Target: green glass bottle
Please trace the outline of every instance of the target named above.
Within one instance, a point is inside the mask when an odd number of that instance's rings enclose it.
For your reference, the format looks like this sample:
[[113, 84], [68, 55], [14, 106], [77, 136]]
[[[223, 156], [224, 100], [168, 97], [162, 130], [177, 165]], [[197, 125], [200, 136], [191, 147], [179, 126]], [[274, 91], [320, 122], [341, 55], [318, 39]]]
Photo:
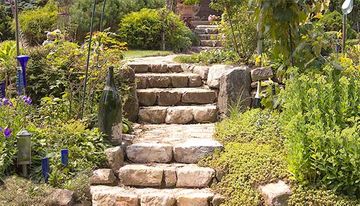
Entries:
[[100, 130], [104, 133], [111, 142], [116, 142], [117, 143], [121, 142], [122, 126], [122, 113], [121, 98], [116, 88], [114, 78], [114, 68], [109, 66], [108, 74], [106, 80], [106, 84], [99, 103], [98, 120]]

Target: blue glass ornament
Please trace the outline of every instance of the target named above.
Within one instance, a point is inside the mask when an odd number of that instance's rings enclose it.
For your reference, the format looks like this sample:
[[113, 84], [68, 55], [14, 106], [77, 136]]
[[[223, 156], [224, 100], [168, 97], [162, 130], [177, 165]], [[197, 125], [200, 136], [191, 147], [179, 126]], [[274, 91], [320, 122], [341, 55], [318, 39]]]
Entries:
[[67, 166], [68, 164], [68, 156], [69, 152], [68, 149], [62, 149], [61, 152], [61, 161], [63, 166]]
[[17, 91], [19, 95], [22, 95], [23, 94], [24, 86], [23, 77], [23, 73], [21, 68], [18, 68], [17, 71]]
[[1, 82], [0, 85], [0, 98], [5, 98], [6, 96], [6, 87], [5, 82]]
[[17, 56], [17, 60], [18, 60], [21, 66], [22, 70], [23, 84], [24, 88], [25, 88], [27, 84], [26, 79], [26, 67], [28, 62], [30, 58], [29, 56], [25, 55], [19, 55], [21, 56]]
[[46, 157], [42, 159], [41, 162], [42, 170], [42, 174], [44, 178], [46, 183], [48, 182], [49, 174], [49, 159], [50, 158]]

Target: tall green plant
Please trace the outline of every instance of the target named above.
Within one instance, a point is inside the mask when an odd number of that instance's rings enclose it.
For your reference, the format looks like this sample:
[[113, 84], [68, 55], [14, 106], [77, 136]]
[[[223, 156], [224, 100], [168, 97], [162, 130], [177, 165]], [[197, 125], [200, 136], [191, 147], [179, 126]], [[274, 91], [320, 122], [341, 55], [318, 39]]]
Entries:
[[291, 70], [293, 78], [287, 82], [286, 89], [282, 95], [284, 99], [283, 118], [285, 126], [284, 133], [288, 140], [289, 162], [289, 168], [296, 179], [305, 184], [312, 183], [324, 186], [346, 194], [355, 195], [359, 196], [360, 192], [360, 171], [358, 165], [360, 161], [360, 145], [359, 141], [360, 133], [360, 100], [359, 96], [360, 92], [360, 71], [353, 66], [351, 59], [341, 58], [340, 61], [343, 67], [340, 67], [338, 63], [330, 63], [325, 66], [322, 72], [316, 71], [308, 71], [300, 75], [296, 69]]

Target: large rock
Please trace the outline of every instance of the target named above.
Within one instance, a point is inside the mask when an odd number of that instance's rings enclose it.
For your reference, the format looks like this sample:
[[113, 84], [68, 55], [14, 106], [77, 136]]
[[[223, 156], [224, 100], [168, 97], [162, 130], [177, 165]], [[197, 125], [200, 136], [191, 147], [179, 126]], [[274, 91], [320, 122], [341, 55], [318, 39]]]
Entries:
[[121, 147], [119, 146], [117, 147], [109, 148], [105, 150], [105, 153], [107, 157], [107, 160], [108, 164], [113, 171], [116, 172], [124, 165], [124, 153]]
[[112, 170], [110, 169], [98, 169], [94, 171], [91, 177], [90, 178], [90, 183], [93, 185], [114, 185], [116, 181], [116, 178]]
[[176, 169], [177, 177], [178, 177], [176, 185], [178, 187], [203, 188], [209, 186], [213, 179], [215, 175], [215, 170], [214, 170], [210, 168], [194, 166], [189, 166], [187, 167], [180, 167]]
[[233, 68], [233, 66], [227, 65], [212, 65], [214, 66], [210, 67], [207, 79], [207, 83], [210, 88], [219, 88], [220, 83], [220, 79], [225, 72]]
[[168, 72], [168, 68], [166, 64], [152, 64], [150, 68], [150, 72], [155, 73], [164, 73]]
[[141, 108], [139, 112], [139, 121], [148, 123], [157, 124], [164, 123], [165, 121], [166, 116], [167, 112], [167, 108], [165, 107], [143, 107], [145, 108]]
[[131, 62], [125, 65], [128, 66], [132, 68], [136, 73], [144, 73], [148, 72], [149, 68], [149, 65], [146, 63], [139, 63], [135, 62]]
[[155, 104], [157, 99], [157, 94], [151, 90], [141, 89], [142, 90], [138, 90], [137, 94], [139, 101], [140, 105], [145, 106], [150, 106]]
[[165, 122], [168, 124], [185, 124], [191, 122], [193, 119], [192, 107], [180, 106], [178, 107], [172, 107], [168, 108], [166, 117]]
[[128, 157], [130, 161], [137, 163], [154, 163], [152, 162], [161, 163], [166, 163], [171, 162], [173, 156], [172, 149], [172, 145], [159, 143], [137, 143], [131, 145], [127, 147], [126, 152]]
[[212, 106], [199, 107], [193, 110], [193, 112], [194, 120], [198, 123], [204, 123], [211, 122], [215, 122], [217, 118], [217, 111], [218, 111], [215, 105], [210, 105]]
[[183, 103], [194, 104], [207, 104], [212, 103], [214, 102], [216, 98], [216, 94], [214, 91], [210, 90], [206, 91], [207, 90], [200, 90], [198, 91], [194, 90], [190, 92], [187, 92], [185, 91], [182, 96], [182, 101]]
[[200, 76], [191, 76], [190, 75], [189, 80], [188, 86], [191, 87], [198, 87], [202, 86], [202, 81]]
[[176, 200], [174, 196], [170, 194], [156, 194], [152, 193], [154, 194], [147, 194], [141, 195], [141, 201], [140, 205], [143, 206], [175, 206], [176, 204]]
[[288, 200], [291, 194], [291, 192], [290, 188], [286, 183], [282, 181], [278, 181], [277, 183], [273, 183], [258, 187], [264, 199], [267, 206], [287, 206], [288, 204]]
[[188, 80], [189, 80], [188, 76], [172, 76], [171, 78], [172, 86], [176, 88], [180, 88], [187, 87], [188, 85]]
[[174, 91], [168, 90], [170, 91], [161, 91], [157, 94], [158, 96], [158, 105], [163, 106], [170, 106], [179, 104], [181, 100], [181, 93], [177, 92], [178, 91]]
[[208, 66], [195, 66], [192, 71], [195, 73], [200, 75], [201, 79], [206, 80], [208, 78], [209, 68]]
[[92, 199], [92, 205], [95, 206], [109, 206], [107, 205], [116, 206], [139, 206], [139, 199], [137, 194], [131, 191], [126, 191], [125, 189], [117, 187], [99, 186], [92, 186], [90, 190], [91, 191]]
[[55, 189], [50, 195], [47, 199], [46, 204], [46, 205], [53, 206], [70, 206], [74, 205], [74, 192], [69, 190], [63, 189]]
[[251, 102], [250, 94], [251, 86], [250, 74], [247, 67], [239, 67], [226, 71], [220, 79], [220, 84], [218, 100], [218, 105], [220, 114], [224, 115], [228, 115], [230, 108], [234, 107], [238, 107], [243, 110], [250, 106]]
[[150, 187], [160, 187], [162, 184], [163, 177], [163, 173], [164, 173], [162, 168], [150, 167], [143, 165], [127, 165], [119, 169], [119, 178], [122, 184], [129, 186]]
[[147, 82], [149, 87], [156, 88], [166, 88], [170, 86], [171, 84], [171, 78], [168, 76], [149, 76], [148, 78], [148, 82]]
[[198, 192], [200, 193], [193, 192], [195, 193], [190, 193], [179, 195], [177, 198], [177, 206], [210, 206], [211, 199], [213, 196], [213, 194], [209, 193], [204, 193]]
[[175, 145], [174, 148], [174, 158], [176, 162], [183, 163], [196, 163], [205, 157], [212, 154], [217, 149], [221, 150], [223, 148], [221, 144], [215, 140], [207, 139], [193, 138], [195, 139], [189, 139], [183, 143]]
[[252, 81], [267, 80], [270, 78], [272, 78], [274, 74], [271, 68], [267, 67], [259, 67], [261, 68], [256, 68], [252, 70], [251, 71], [251, 77]]

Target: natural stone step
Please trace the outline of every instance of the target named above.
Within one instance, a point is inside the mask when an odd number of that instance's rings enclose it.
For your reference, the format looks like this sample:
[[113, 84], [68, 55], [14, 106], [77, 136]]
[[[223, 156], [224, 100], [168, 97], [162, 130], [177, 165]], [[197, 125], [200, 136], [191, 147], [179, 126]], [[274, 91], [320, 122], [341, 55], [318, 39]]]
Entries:
[[194, 31], [196, 32], [194, 33], [201, 34], [218, 34], [218, 30], [217, 26], [213, 27], [209, 25], [209, 27], [203, 27], [197, 26]]
[[200, 25], [196, 26], [196, 29], [206, 29], [210, 28], [211, 29], [218, 28], [218, 25]]
[[222, 146], [219, 142], [213, 139], [214, 128], [214, 124], [199, 124], [177, 125], [167, 125], [162, 124], [158, 125], [135, 125], [135, 133], [136, 138], [132, 141], [135, 143], [127, 147], [126, 152], [129, 159], [134, 162], [139, 163], [151, 163], [156, 162], [167, 163], [171, 161], [174, 161], [178, 163], [196, 163], [203, 158], [211, 154], [217, 149], [221, 150]]
[[200, 43], [201, 46], [212, 47], [219, 47], [221, 46], [221, 42], [217, 40], [201, 40]]
[[208, 51], [218, 49], [222, 49], [222, 47], [213, 47], [199, 46], [194, 46], [196, 47], [191, 47], [191, 51], [195, 52]]
[[182, 188], [204, 188], [209, 187], [212, 181], [215, 176], [215, 170], [207, 167], [200, 167], [194, 164], [154, 164], [150, 165], [136, 164], [132, 164], [122, 167], [119, 171], [119, 175], [120, 183], [127, 186], [144, 187], [175, 188], [173, 187]]
[[149, 73], [147, 72], [154, 73], [170, 73], [168, 72], [178, 73], [183, 72], [183, 70], [181, 64], [173, 63], [154, 63], [136, 62], [131, 62], [127, 63], [127, 67], [128, 66], [135, 70], [135, 73]]
[[217, 34], [198, 34], [199, 39], [202, 40], [217, 40], [219, 35]]
[[147, 106], [157, 105], [164, 106], [177, 105], [200, 104], [209, 104], [215, 102], [216, 98], [216, 91], [205, 88], [162, 88], [164, 89], [158, 88], [150, 88], [148, 89], [137, 89], [137, 93], [140, 105]]
[[138, 188], [111, 187], [109, 186], [92, 186], [90, 190], [92, 197], [92, 202], [93, 206], [106, 206], [110, 205], [129, 206], [218, 206], [218, 204], [213, 204], [217, 196], [209, 189], [186, 189], [182, 188], [168, 189]]
[[170, 88], [175, 87], [173, 88], [194, 87], [198, 87], [202, 86], [202, 80], [200, 76], [201, 75], [190, 73], [142, 73], [140, 74], [136, 74], [137, 87], [138, 89], [151, 88]]
[[159, 106], [141, 107], [139, 111], [139, 121], [142, 123], [160, 124], [164, 123], [169, 124], [177, 124], [200, 123], [204, 123], [215, 122], [217, 119], [217, 109], [216, 105], [211, 105], [210, 105], [174, 106]]
[[193, 25], [195, 27], [199, 25], [210, 25], [210, 22], [208, 21], [203, 21], [200, 20], [196, 21], [191, 21], [191, 25]]

